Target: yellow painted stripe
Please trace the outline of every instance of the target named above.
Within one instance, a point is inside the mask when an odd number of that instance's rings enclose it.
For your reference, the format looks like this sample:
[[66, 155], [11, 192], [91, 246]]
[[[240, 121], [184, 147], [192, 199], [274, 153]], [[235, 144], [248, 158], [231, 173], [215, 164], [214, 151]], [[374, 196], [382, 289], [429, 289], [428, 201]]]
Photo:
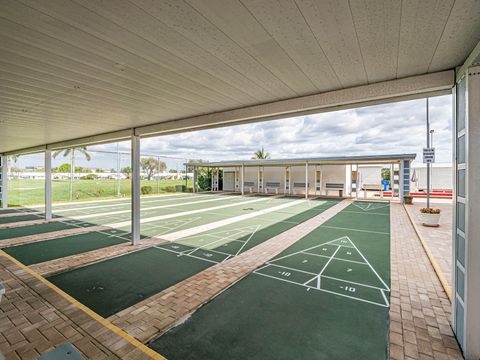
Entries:
[[59, 295], [77, 307], [91, 317], [116, 334], [124, 339], [147, 355], [156, 360], [167, 360], [167, 359], [127, 333], [113, 324], [109, 321], [96, 313], [95, 312], [72, 297], [50, 282], [42, 276], [20, 262], [2, 250], [0, 250], [0, 255], [10, 260], [33, 276], [54, 291]]
[[437, 276], [441, 283], [451, 303], [452, 300], [452, 291], [440, 267], [434, 257], [425, 239], [421, 234], [412, 217], [409, 210], [408, 211], [404, 204], [404, 208], [410, 221], [429, 259], [435, 271]]

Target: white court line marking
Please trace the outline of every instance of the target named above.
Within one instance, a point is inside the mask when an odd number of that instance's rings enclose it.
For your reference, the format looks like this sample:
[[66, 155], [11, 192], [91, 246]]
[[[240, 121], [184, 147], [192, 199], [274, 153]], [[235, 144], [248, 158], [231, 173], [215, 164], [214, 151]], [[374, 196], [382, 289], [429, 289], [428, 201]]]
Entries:
[[[156, 234], [154, 237], [157, 236], [162, 235], [168, 232], [173, 231], [179, 228], [180, 227], [187, 225], [199, 219], [201, 219], [201, 217], [194, 217], [184, 221], [180, 221], [181, 222], [177, 225], [172, 227], [168, 227], [164, 226], [164, 231]], [[178, 223], [179, 220], [177, 220]]]
[[365, 230], [350, 228], [338, 227], [334, 226], [322, 225], [323, 228], [329, 228], [342, 230], [353, 231], [369, 233], [374, 233], [378, 234], [389, 235], [389, 233], [387, 232], [381, 232], [377, 231]]
[[[238, 206], [245, 205], [261, 201], [265, 201], [265, 199], [255, 199], [253, 200], [245, 201], [222, 205], [216, 207], [199, 209], [177, 213], [164, 215], [142, 219], [140, 221], [141, 224], [159, 221], [159, 220], [163, 220], [183, 216], [200, 213], [209, 212], [209, 211], [222, 209], [230, 207], [234, 207]], [[107, 225], [107, 226], [115, 228], [116, 227], [124, 227], [130, 225], [130, 221], [126, 221], [124, 222], [115, 223]]]
[[364, 206], [360, 206], [360, 204], [366, 204], [362, 202], [353, 202], [353, 205], [364, 211], [368, 211], [372, 209], [374, 210], [384, 208], [389, 206], [389, 203], [387, 202], [372, 202], [366, 203], [369, 205]]
[[367, 212], [353, 211], [345, 210], [342, 212], [349, 213], [353, 213], [369, 215], [375, 215], [386, 216], [390, 216], [390, 214], [378, 213], [371, 212]]
[[[231, 199], [219, 198], [215, 198], [213, 199], [194, 201], [184, 202], [150, 207], [141, 208], [140, 211], [143, 212], [159, 209], [168, 208], [173, 208], [178, 207], [195, 204], [199, 204], [203, 203], [220, 201], [227, 200]], [[80, 220], [97, 217], [105, 217], [114, 215], [125, 214], [131, 213], [132, 209], [125, 209], [127, 210], [122, 210], [106, 213], [95, 213], [86, 215], [76, 216], [71, 217]]]
[[[265, 263], [265, 265], [254, 271], [254, 273], [301, 286], [331, 293], [357, 300], [385, 307], [389, 307], [388, 299], [384, 304], [382, 304], [350, 296], [321, 288], [321, 277], [370, 288], [380, 291], [384, 300], [387, 299], [383, 291], [390, 291], [389, 287], [386, 284], [348, 236], [344, 236], [339, 238], [299, 251], [272, 260]], [[381, 288], [374, 286], [343, 279], [333, 277], [322, 274], [333, 259], [338, 260], [344, 260], [335, 258], [336, 254], [340, 249], [342, 247], [354, 248], [366, 263], [359, 263], [362, 265], [368, 266], [380, 281], [385, 288]], [[302, 270], [275, 264], [276, 261], [300, 254], [309, 254], [308, 251], [318, 247], [327, 245], [327, 244], [346, 239], [353, 246], [343, 245], [335, 245], [337, 248], [332, 255], [328, 257], [329, 259], [320, 272], [317, 274]], [[303, 283], [294, 282], [286, 279], [265, 274], [259, 271], [272, 266], [278, 267], [293, 271], [315, 275], [307, 281]], [[317, 279], [316, 286], [306, 285], [309, 283]]]
[[[218, 262], [211, 260], [195, 256], [196, 255], [187, 255], [190, 257], [205, 261], [215, 264], [218, 264]], [[175, 251], [167, 248], [164, 248], [155, 246], [153, 247], [159, 250], [167, 251], [173, 253], [177, 254], [179, 253]]]
[[384, 287], [385, 285], [385, 290], [391, 291], [390, 290], [390, 289], [387, 285], [379, 275], [373, 267], [364, 256], [362, 252], [359, 251], [359, 250], [353, 242], [349, 239], [351, 243], [363, 259], [368, 265], [373, 272], [374, 272], [377, 277], [381, 282]]
[[[83, 211], [93, 209], [100, 209], [110, 207], [122, 207], [131, 205], [130, 201], [118, 204], [99, 205], [97, 206], [90, 206], [75, 208], [76, 207], [65, 209], [61, 209], [54, 211], [60, 214], [65, 212], [78, 211]], [[153, 203], [169, 201], [174, 201], [175, 198], [170, 197], [166, 199], [157, 199], [159, 198], [151, 199], [146, 199], [141, 202], [142, 204], [147, 203]], [[200, 195], [198, 196], [179, 196], [178, 198], [184, 199], [197, 198], [203, 198], [211, 195]], [[87, 212], [87, 214], [91, 214], [91, 212]]]
[[[330, 257], [326, 264], [324, 266], [318, 274], [317, 277], [317, 288], [320, 288], [320, 278], [323, 273], [338, 251], [340, 250], [341, 246], [338, 246], [337, 244], [337, 248], [334, 252]], [[312, 278], [310, 281], [313, 280]]]
[[215, 222], [206, 224], [196, 227], [180, 231], [175, 233], [171, 233], [163, 237], [166, 240], [173, 241], [190, 236], [191, 235], [203, 232], [214, 229], [241, 221], [253, 218], [262, 215], [274, 212], [280, 209], [290, 207], [298, 203], [292, 202], [287, 202], [282, 204], [269, 208], [256, 211], [250, 213], [229, 218]]
[[389, 306], [389, 302], [385, 294], [384, 290], [381, 290], [381, 293], [384, 299], [385, 303], [387, 307]]
[[[131, 200], [129, 199], [123, 199], [116, 198], [114, 199], [94, 200], [69, 202], [54, 204], [53, 207], [57, 207], [73, 205], [78, 205], [96, 203], [111, 202], [115, 201], [122, 202], [128, 202]], [[178, 197], [187, 196], [187, 194], [181, 195], [183, 194], [173, 194], [169, 195], [163, 195], [145, 196], [141, 196], [141, 199], [147, 199], [173, 197]], [[33, 206], [28, 206], [24, 208], [30, 209], [41, 208], [45, 206], [46, 205], [31, 205]]]
[[253, 237], [258, 230], [261, 226], [262, 225], [258, 225], [254, 231], [253, 231], [249, 237], [243, 244], [239, 250], [235, 253], [234, 257], [238, 255], [243, 249], [246, 245]]
[[[338, 260], [353, 263], [365, 265], [368, 265], [363, 262], [362, 262], [351, 260], [340, 258], [338, 258], [338, 257], [334, 259]], [[304, 253], [309, 255], [321, 257], [325, 258], [329, 258], [329, 256], [318, 254], [311, 253], [307, 252], [304, 252]], [[351, 248], [353, 248], [352, 246]]]
[[[237, 236], [243, 232], [245, 232], [241, 230], [240, 230], [236, 232], [235, 233], [225, 237], [218, 237], [210, 242], [201, 246], [197, 246], [196, 248], [190, 249], [179, 253], [182, 255], [188, 255], [198, 250], [201, 250], [206, 248], [206, 247], [219, 242], [230, 239], [232, 237]], [[192, 246], [181, 242], [177, 242], [179, 243], [186, 246]], [[226, 255], [232, 255], [223, 252], [217, 251], [219, 252]], [[214, 251], [216, 250], [212, 250], [210, 251]]]
[[301, 284], [296, 282], [276, 277], [258, 272], [255, 271], [254, 274], [260, 275], [262, 276], [289, 283], [299, 286], [301, 286], [332, 294], [344, 297], [363, 302], [383, 307], [389, 307], [389, 305], [384, 304], [371, 301], [360, 298], [358, 298], [351, 296], [324, 289], [318, 289], [315, 287], [310, 286]]

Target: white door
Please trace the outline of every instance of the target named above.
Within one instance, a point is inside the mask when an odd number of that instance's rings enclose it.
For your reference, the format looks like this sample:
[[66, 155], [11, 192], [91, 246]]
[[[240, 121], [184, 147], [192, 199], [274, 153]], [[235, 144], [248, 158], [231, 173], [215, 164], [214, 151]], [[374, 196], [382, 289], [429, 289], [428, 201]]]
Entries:
[[235, 172], [231, 171], [233, 172], [228, 171], [230, 172], [224, 172], [223, 175], [223, 190], [226, 191], [234, 191], [235, 185]]

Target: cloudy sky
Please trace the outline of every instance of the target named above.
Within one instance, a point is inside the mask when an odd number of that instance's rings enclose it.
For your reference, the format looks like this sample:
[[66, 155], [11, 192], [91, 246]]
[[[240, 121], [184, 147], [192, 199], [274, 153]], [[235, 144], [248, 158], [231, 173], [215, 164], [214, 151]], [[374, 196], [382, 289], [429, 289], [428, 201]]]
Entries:
[[[263, 146], [270, 154], [272, 158], [310, 157], [316, 156], [381, 154], [396, 153], [417, 153], [417, 162], [422, 162], [421, 152], [426, 143], [425, 112], [425, 99], [395, 103], [285, 119], [167, 136], [143, 139], [141, 143], [141, 152], [172, 157], [208, 160], [212, 161], [230, 159], [249, 159], [256, 150]], [[451, 162], [452, 110], [451, 95], [430, 98], [430, 110], [431, 128], [435, 130], [434, 141], [437, 162]], [[108, 164], [97, 155], [95, 165], [79, 160], [79, 165], [91, 166], [116, 167], [111, 158]], [[91, 147], [91, 149], [116, 150], [116, 143]], [[129, 142], [120, 143], [120, 150], [129, 151]]]

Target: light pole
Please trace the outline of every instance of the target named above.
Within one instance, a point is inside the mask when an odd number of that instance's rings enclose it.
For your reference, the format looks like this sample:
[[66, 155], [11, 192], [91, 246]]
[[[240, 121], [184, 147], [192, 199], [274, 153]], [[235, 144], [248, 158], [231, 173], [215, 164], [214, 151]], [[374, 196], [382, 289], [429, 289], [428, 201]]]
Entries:
[[[427, 135], [426, 133], [427, 146], [428, 150], [430, 147], [430, 143], [431, 135], [429, 117], [429, 98], [426, 98], [426, 125]], [[427, 162], [427, 208], [431, 207], [430, 206], [430, 167], [431, 167], [429, 162]]]

